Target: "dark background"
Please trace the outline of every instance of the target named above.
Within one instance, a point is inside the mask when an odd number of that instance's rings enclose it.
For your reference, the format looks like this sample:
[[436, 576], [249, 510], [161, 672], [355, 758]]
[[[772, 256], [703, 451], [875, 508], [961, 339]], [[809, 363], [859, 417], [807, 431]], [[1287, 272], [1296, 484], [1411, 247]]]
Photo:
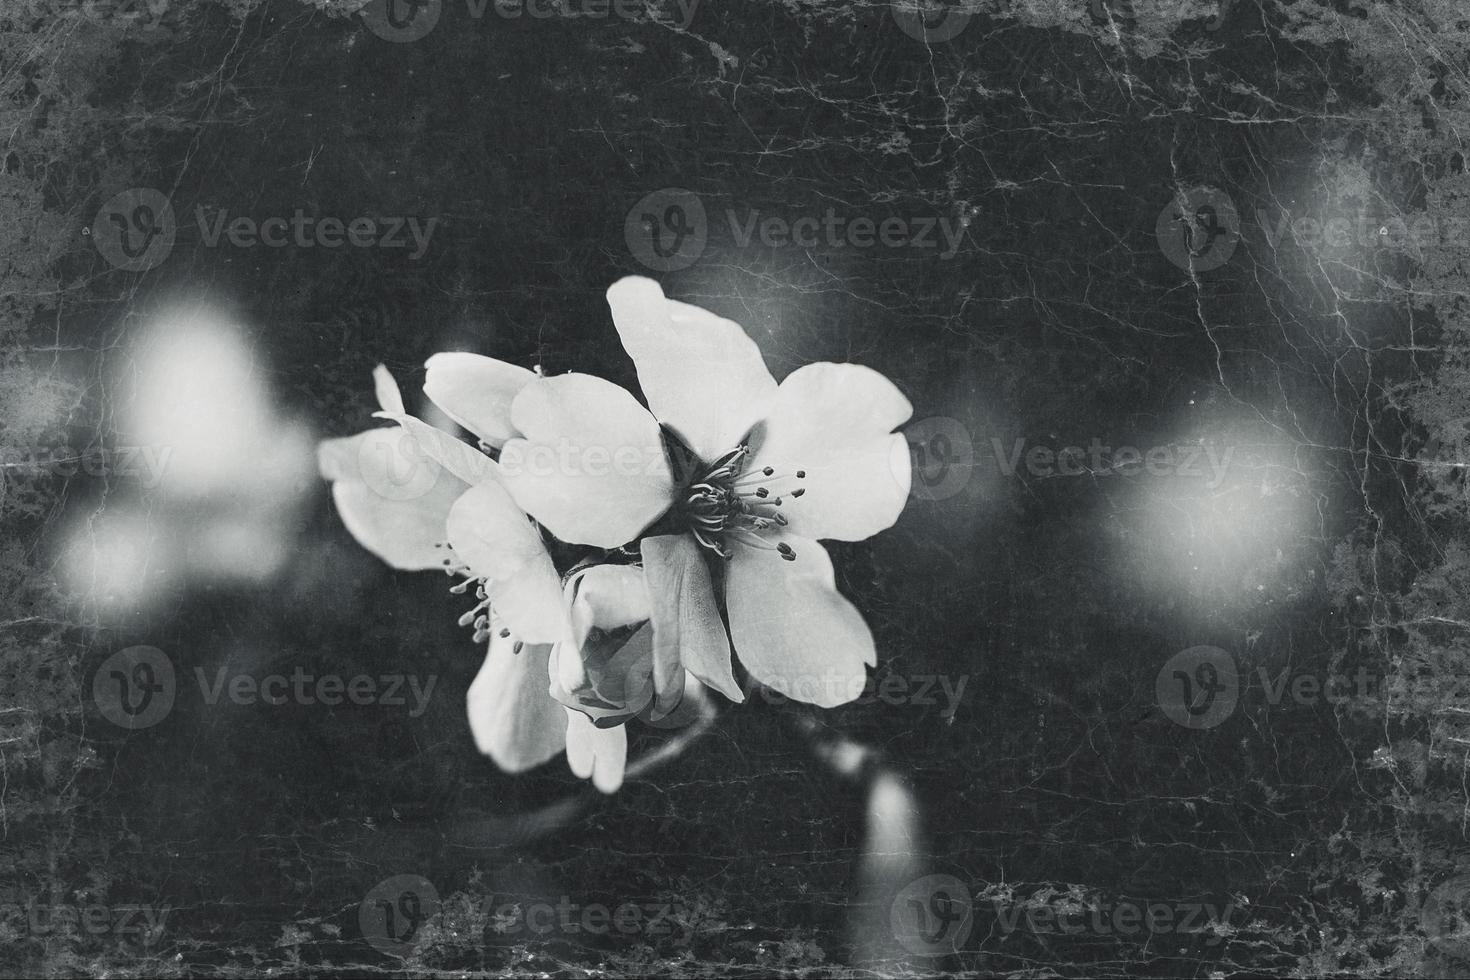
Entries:
[[[1434, 181], [1464, 168], [1432, 147], [1433, 77], [1388, 84], [1362, 9], [1242, 4], [1210, 31], [1211, 10], [1000, 8], [978, 16], [956, 40], [928, 46], [901, 31], [886, 4], [702, 4], [686, 32], [649, 19], [472, 20], [457, 2], [423, 41], [384, 42], [338, 8], [284, 2], [189, 6], [156, 31], [84, 25], [63, 38], [27, 22], [3, 69], [35, 142], [6, 165], [65, 227], [52, 256], [68, 300], [40, 311], [22, 363], [75, 380], [62, 419], [41, 437], [90, 445], [113, 432], [112, 380], [145, 320], [181, 297], [208, 297], [242, 326], [276, 410], [326, 438], [372, 425], [371, 369], [387, 363], [415, 402], [427, 355], [455, 348], [637, 386], [602, 297], [616, 277], [644, 273], [623, 238], [628, 209], [665, 186], [696, 191], [711, 215], [709, 247], [689, 269], [655, 274], [669, 294], [743, 323], [778, 378], [810, 360], [854, 361], [883, 370], [926, 418], [955, 419], [972, 438], [976, 462], [954, 496], [914, 500], [892, 531], [832, 550], [840, 588], [863, 612], [879, 643], [878, 675], [969, 677], [960, 708], [877, 702], [824, 712], [751, 699], [671, 762], [605, 799], [574, 779], [562, 761], [510, 778], [474, 751], [462, 703], [480, 660], [441, 575], [393, 573], [351, 541], [319, 480], [298, 480], [297, 505], [255, 518], [290, 541], [288, 560], [254, 581], [182, 571], [145, 604], [100, 607], [68, 585], [50, 543], [67, 516], [144, 502], [165, 534], [184, 541], [254, 492], [248, 475], [207, 502], [178, 507], [104, 481], [14, 483], [7, 527], [49, 611], [24, 641], [76, 674], [76, 703], [44, 721], [36, 741], [92, 752], [59, 790], [40, 763], [15, 762], [15, 790], [70, 804], [12, 828], [18, 895], [88, 894], [173, 908], [164, 937], [148, 946], [18, 937], [21, 962], [65, 972], [395, 969], [357, 937], [357, 903], [390, 874], [425, 875], [443, 896], [572, 896], [578, 903], [667, 900], [691, 910], [692, 939], [508, 941], [470, 923], [431, 948], [420, 968], [487, 970], [845, 970], [864, 849], [869, 782], [836, 773], [819, 748], [843, 737], [872, 748], [914, 796], [924, 831], [915, 865], [971, 884], [1093, 889], [1117, 901], [1241, 903], [1234, 938], [1002, 935], [987, 901], [958, 955], [908, 967], [1022, 975], [1185, 975], [1386, 969], [1410, 942], [1397, 917], [1418, 905], [1409, 888], [1394, 787], [1367, 765], [1387, 731], [1372, 705], [1270, 705], [1257, 686], [1218, 729], [1188, 732], [1157, 710], [1154, 677], [1171, 654], [1200, 643], [1226, 648], [1246, 670], [1391, 669], [1358, 559], [1398, 526], [1409, 566], [1439, 538], [1409, 488], [1414, 428], [1387, 393], [1432, 362], [1433, 312], [1408, 296], [1414, 256], [1372, 243], [1326, 259], [1262, 236], [1256, 211], [1386, 216], [1424, 207]], [[430, 709], [210, 706], [189, 695], [154, 729], [122, 733], [85, 705], [96, 664], [133, 643], [164, 649], [193, 690], [193, 668], [437, 675]], [[1236, 449], [1219, 491], [1144, 476], [1044, 478], [999, 472], [990, 441], [1151, 447], [1205, 436]], [[387, 249], [206, 248], [193, 223], [197, 207], [247, 215], [412, 215], [440, 222], [421, 261]], [[727, 207], [769, 215], [968, 216], [957, 256], [916, 249], [738, 246], [722, 218]], [[103, 200], [137, 185], [163, 189], [180, 217], [179, 244], [146, 275], [111, 270], [79, 233]], [[1179, 188], [1219, 187], [1242, 215], [1242, 240], [1228, 264], [1192, 276], [1162, 254], [1154, 221]], [[571, 797], [578, 805], [534, 825], [530, 815]], [[67, 53], [65, 62], [34, 57], [37, 37]], [[955, 462], [940, 455], [921, 476], [940, 480]], [[668, 737], [645, 729], [635, 755]]]

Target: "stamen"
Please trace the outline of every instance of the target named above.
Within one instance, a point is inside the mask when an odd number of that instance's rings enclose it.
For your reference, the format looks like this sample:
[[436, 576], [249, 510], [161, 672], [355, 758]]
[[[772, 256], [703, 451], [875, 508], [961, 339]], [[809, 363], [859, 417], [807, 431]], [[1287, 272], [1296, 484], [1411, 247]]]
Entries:
[[[788, 546], [778, 547], [762, 537], [762, 533], [789, 525], [787, 519], [775, 509], [783, 505], [785, 497], [775, 495], [781, 488], [780, 480], [792, 478], [779, 476], [776, 467], [768, 465], [749, 473], [741, 472], [750, 449], [743, 444], [721, 456], [687, 488], [682, 509], [689, 530], [700, 546], [728, 560], [733, 554], [730, 544], [738, 541], [742, 546], [777, 551], [787, 560], [795, 560], [795, 552]], [[796, 487], [786, 492], [792, 499], [801, 498], [806, 488]], [[807, 471], [798, 468], [794, 473], [796, 479], [803, 479]]]

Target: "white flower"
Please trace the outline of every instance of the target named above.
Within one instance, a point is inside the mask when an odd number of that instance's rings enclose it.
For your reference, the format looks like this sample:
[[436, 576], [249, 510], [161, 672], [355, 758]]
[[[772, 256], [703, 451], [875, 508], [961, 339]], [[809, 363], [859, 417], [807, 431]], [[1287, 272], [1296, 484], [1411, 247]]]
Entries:
[[[635, 365], [649, 407], [646, 411], [626, 390], [599, 378], [580, 374], [528, 379], [510, 403], [510, 425], [518, 433], [503, 444], [499, 477], [519, 505], [562, 541], [613, 549], [638, 539], [650, 602], [654, 662], [681, 663], [693, 676], [737, 701], [744, 700], [732, 674], [730, 641], [753, 678], [788, 696], [829, 707], [857, 698], [876, 659], [873, 639], [859, 612], [836, 590], [831, 562], [819, 539], [859, 541], [893, 525], [907, 501], [910, 473], [905, 439], [893, 431], [911, 416], [911, 405], [892, 383], [870, 367], [820, 362], [797, 369], [778, 385], [742, 327], [697, 307], [669, 300], [652, 280], [634, 277], [617, 282], [607, 291], [614, 323]], [[653, 675], [660, 711], [676, 704], [683, 671], [671, 670]], [[715, 598], [715, 577], [721, 578], [730, 627], [728, 638]], [[706, 558], [722, 558], [713, 577]]]
[[[489, 641], [487, 656], [467, 695], [468, 718], [477, 746], [508, 773], [537, 767], [565, 750], [574, 773], [611, 793], [621, 784], [626, 748], [624, 731], [598, 729], [583, 713], [572, 711], [552, 696], [550, 665], [553, 652], [569, 640], [580, 645], [594, 627], [612, 629], [629, 625], [606, 615], [599, 588], [564, 595], [561, 580], [537, 530], [496, 479], [497, 466], [488, 456], [406, 413], [397, 385], [384, 366], [374, 372], [381, 413], [400, 424], [321, 443], [318, 459], [345, 525], [362, 545], [395, 568], [409, 570], [440, 569], [467, 576], [453, 591], [461, 594], [473, 585], [479, 602], [461, 621], [476, 628], [476, 641]], [[505, 421], [512, 396], [535, 376], [531, 372], [475, 354], [439, 354], [429, 360], [426, 393], [447, 414], [493, 449], [515, 434]]]

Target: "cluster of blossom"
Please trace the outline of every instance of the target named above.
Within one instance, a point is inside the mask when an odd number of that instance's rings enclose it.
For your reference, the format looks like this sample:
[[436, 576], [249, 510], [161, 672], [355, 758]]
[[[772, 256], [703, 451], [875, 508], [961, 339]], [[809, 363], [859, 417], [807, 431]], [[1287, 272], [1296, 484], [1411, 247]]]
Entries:
[[[888, 379], [866, 366], [822, 362], [799, 367], [778, 384], [742, 327], [701, 308], [669, 299], [654, 281], [632, 276], [615, 283], [606, 294], [620, 339], [635, 364], [647, 408], [620, 386], [580, 372], [551, 377], [485, 355], [440, 353], [427, 360], [424, 393], [444, 416], [476, 437], [476, 446], [407, 413], [397, 385], [383, 366], [374, 373], [381, 418], [395, 424], [323, 443], [318, 456], [343, 522], [361, 544], [396, 569], [445, 571], [462, 579], [451, 591], [476, 599], [461, 621], [488, 652], [468, 695], [469, 722], [478, 747], [506, 771], [521, 772], [565, 752], [572, 771], [609, 793], [622, 785], [627, 756], [627, 723], [638, 717], [656, 725], [707, 688], [741, 703], [733, 657], [757, 683], [827, 708], [858, 699], [876, 659], [873, 637], [859, 612], [836, 590], [832, 566], [821, 540], [859, 541], [893, 525], [909, 494], [910, 464], [906, 441], [894, 430], [910, 417], [911, 404]], [[412, 453], [433, 463], [433, 480], [412, 494], [379, 492], [387, 475], [372, 470]]]

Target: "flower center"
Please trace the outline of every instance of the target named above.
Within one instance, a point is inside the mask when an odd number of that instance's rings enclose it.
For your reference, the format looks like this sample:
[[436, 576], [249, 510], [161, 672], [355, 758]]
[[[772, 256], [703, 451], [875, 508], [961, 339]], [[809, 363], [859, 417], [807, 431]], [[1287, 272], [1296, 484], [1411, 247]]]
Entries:
[[[787, 526], [788, 521], [780, 510], [785, 500], [784, 494], [794, 499], [806, 493], [803, 487], [791, 487], [790, 478], [769, 466], [747, 473], [744, 468], [751, 449], [742, 444], [719, 458], [687, 487], [681, 510], [695, 539], [704, 547], [727, 560], [733, 556], [731, 544], [735, 542], [764, 550], [776, 550], [787, 562], [797, 559], [794, 551], [786, 542], [770, 543], [763, 533]], [[805, 478], [805, 471], [797, 468], [792, 476], [798, 481]]]

